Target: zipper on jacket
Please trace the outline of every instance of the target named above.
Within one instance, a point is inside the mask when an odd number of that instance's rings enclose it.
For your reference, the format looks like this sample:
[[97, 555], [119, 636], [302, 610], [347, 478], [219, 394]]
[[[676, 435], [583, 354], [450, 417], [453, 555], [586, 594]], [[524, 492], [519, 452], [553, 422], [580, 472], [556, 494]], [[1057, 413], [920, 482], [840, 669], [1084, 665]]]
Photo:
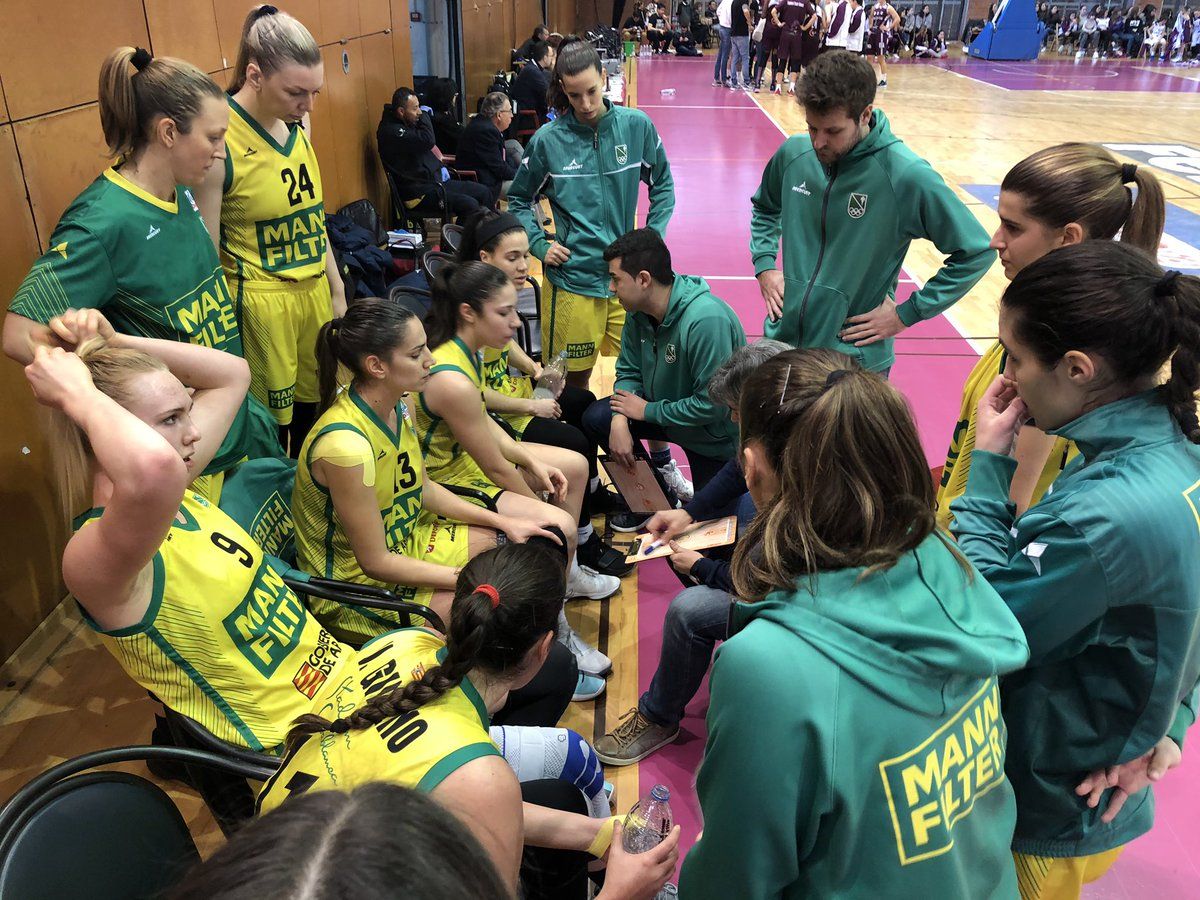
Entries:
[[822, 201], [820, 231], [820, 242], [817, 260], [810, 280], [802, 299], [799, 313], [798, 326], [798, 344], [802, 337], [804, 316], [809, 299], [819, 273], [822, 262], [826, 244], [826, 223], [828, 204], [833, 185], [837, 175], [836, 165], [831, 171], [828, 183]]
[[[604, 178], [601, 162], [599, 134], [599, 129], [602, 123], [598, 121], [596, 127], [593, 132], [593, 146], [596, 170], [596, 175], [599, 193], [600, 203], [600, 212], [601, 218], [607, 214], [607, 205], [605, 193]], [[611, 228], [611, 223], [604, 222], [604, 227]]]

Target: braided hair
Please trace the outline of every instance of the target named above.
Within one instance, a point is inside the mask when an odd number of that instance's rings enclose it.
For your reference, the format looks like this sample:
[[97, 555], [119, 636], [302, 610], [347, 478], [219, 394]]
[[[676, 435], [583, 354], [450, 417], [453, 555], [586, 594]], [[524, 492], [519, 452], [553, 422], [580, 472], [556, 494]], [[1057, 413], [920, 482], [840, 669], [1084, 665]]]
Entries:
[[470, 561], [460, 572], [451, 611], [446, 655], [441, 664], [428, 667], [423, 676], [378, 694], [348, 716], [330, 720], [312, 713], [296, 719], [288, 736], [288, 747], [294, 747], [309, 735], [324, 732], [343, 733], [364, 728], [417, 709], [459, 686], [470, 672], [478, 668], [494, 679], [504, 679], [520, 669], [531, 649], [547, 634], [555, 631], [565, 592], [565, 568], [562, 560], [537, 545], [509, 543], [482, 553]]
[[1171, 375], [1162, 388], [1169, 409], [1189, 442], [1200, 443], [1200, 426], [1196, 411], [1196, 393], [1200, 386], [1200, 278], [1165, 272], [1150, 256], [1128, 244], [1102, 240], [1092, 240], [1054, 250], [1020, 271], [1002, 297], [1002, 308], [1013, 317], [1013, 333], [1047, 366], [1053, 366], [1070, 350], [1092, 351], [1106, 359], [1116, 380], [1128, 384], [1154, 377], [1170, 359]]

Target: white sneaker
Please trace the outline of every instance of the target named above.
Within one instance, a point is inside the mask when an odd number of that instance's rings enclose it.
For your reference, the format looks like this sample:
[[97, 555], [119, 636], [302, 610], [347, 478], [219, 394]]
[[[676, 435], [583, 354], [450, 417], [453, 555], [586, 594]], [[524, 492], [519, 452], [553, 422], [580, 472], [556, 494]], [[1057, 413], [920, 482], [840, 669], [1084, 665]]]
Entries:
[[693, 499], [694, 489], [692, 482], [687, 479], [678, 468], [676, 461], [673, 459], [665, 466], [658, 468], [658, 472], [662, 476], [668, 487], [683, 502], [687, 502]]
[[558, 639], [572, 654], [575, 658], [581, 674], [602, 677], [612, 670], [612, 661], [597, 649], [589, 645], [570, 627], [564, 612], [560, 612], [558, 632]]
[[620, 590], [621, 582], [619, 578], [615, 576], [603, 575], [596, 570], [587, 566], [582, 566], [574, 559], [568, 575], [566, 590], [566, 595], [568, 599], [581, 598], [600, 600], [610, 597]]
[[1084, 51], [1081, 50], [1076, 52], [1075, 57], [1077, 60], [1082, 58]]
[[1092, 55], [1092, 59], [1095, 60], [1099, 59], [1099, 55], [1098, 51], [1094, 51]]

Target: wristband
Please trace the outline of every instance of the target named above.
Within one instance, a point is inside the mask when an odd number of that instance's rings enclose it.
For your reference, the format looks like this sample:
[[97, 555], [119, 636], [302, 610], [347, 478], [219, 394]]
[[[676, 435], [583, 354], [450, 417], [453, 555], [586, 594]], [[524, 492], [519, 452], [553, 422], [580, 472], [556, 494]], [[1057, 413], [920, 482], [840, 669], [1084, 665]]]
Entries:
[[611, 845], [614, 831], [614, 824], [623, 817], [614, 816], [605, 820], [596, 836], [587, 849], [588, 853], [598, 859], [603, 857]]

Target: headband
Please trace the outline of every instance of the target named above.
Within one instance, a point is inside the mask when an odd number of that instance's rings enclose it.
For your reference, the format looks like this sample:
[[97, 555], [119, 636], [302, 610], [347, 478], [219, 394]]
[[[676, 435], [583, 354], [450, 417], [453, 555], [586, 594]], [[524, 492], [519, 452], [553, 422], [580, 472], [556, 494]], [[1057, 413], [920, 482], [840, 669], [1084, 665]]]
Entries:
[[514, 230], [523, 229], [521, 222], [512, 213], [502, 213], [497, 217], [481, 224], [476, 230], [476, 246], [481, 249], [501, 234]]
[[130, 62], [138, 72], [142, 71], [149, 65], [153, 58], [150, 52], [142, 48], [136, 48], [135, 52], [132, 56]]
[[491, 601], [492, 609], [496, 609], [500, 603], [499, 593], [497, 589], [490, 584], [485, 583], [477, 586], [474, 590], [474, 593], [479, 593], [489, 597]]
[[1121, 180], [1122, 184], [1129, 184], [1136, 181], [1137, 164], [1126, 163], [1121, 166]]
[[1153, 292], [1155, 297], [1169, 297], [1174, 295], [1177, 280], [1181, 273], [1177, 270], [1169, 270], [1156, 284]]

